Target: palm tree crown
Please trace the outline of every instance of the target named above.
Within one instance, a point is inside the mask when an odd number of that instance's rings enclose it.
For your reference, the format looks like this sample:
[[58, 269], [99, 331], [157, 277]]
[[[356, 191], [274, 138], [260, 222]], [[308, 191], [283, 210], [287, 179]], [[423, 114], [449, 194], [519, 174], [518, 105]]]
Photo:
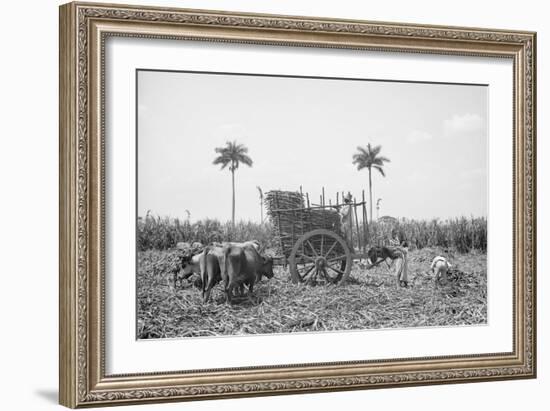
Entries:
[[240, 167], [238, 166], [242, 163], [250, 167], [253, 165], [253, 161], [248, 155], [248, 148], [245, 146], [234, 141], [232, 142], [228, 141], [224, 147], [219, 147], [215, 148], [215, 152], [219, 155], [213, 161], [213, 165], [221, 165], [222, 170], [228, 167], [232, 175], [232, 222], [234, 227], [235, 221], [235, 171]]
[[369, 142], [366, 147], [357, 147], [357, 152], [353, 156], [353, 164], [357, 166], [357, 170], [368, 169], [369, 175], [370, 212], [370, 220], [372, 223], [372, 181], [371, 172], [372, 168], [378, 170], [381, 175], [385, 177], [385, 173], [383, 168], [385, 163], [391, 161], [386, 157], [379, 155], [382, 147], [380, 145], [372, 147]]
[[250, 167], [253, 165], [253, 161], [248, 155], [248, 148], [241, 144], [239, 144], [235, 141], [232, 142], [228, 141], [224, 147], [219, 147], [215, 148], [215, 152], [220, 155], [214, 159], [213, 164], [216, 165], [221, 165], [221, 169], [224, 169], [229, 166], [229, 170], [233, 172], [239, 167], [240, 163], [242, 163]]
[[365, 168], [374, 168], [379, 171], [381, 175], [385, 177], [385, 173], [383, 167], [385, 162], [391, 162], [388, 158], [383, 156], [379, 156], [382, 147], [379, 145], [374, 147], [373, 148], [369, 142], [366, 147], [357, 147], [358, 152], [353, 155], [353, 164], [357, 165], [357, 170], [361, 170]]

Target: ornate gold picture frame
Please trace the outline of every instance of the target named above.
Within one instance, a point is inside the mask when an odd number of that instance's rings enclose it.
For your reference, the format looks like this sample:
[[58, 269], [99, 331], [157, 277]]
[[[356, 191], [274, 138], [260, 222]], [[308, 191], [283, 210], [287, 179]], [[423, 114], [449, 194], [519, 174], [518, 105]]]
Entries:
[[[194, 10], [84, 3], [70, 3], [60, 7], [60, 343], [60, 403], [71, 408], [91, 406], [284, 394], [527, 378], [536, 377], [536, 33], [529, 32], [358, 21]], [[513, 176], [501, 176], [502, 180], [513, 178], [513, 229], [514, 249], [501, 251], [513, 253], [513, 336], [513, 351], [482, 354], [408, 358], [383, 358], [375, 360], [277, 365], [232, 368], [108, 375], [105, 369], [105, 235], [105, 161], [105, 41], [113, 37], [250, 44], [264, 46], [306, 47], [456, 56], [471, 56], [509, 59], [513, 64], [513, 78], [509, 81], [513, 90], [513, 141], [502, 142], [513, 145]]]

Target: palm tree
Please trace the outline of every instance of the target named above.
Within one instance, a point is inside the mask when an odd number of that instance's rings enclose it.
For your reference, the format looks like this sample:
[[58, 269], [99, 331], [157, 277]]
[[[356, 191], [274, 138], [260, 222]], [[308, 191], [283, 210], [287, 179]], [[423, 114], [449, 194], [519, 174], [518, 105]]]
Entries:
[[369, 177], [369, 191], [370, 199], [369, 203], [370, 209], [370, 222], [372, 222], [373, 215], [372, 200], [372, 181], [371, 170], [373, 168], [379, 171], [381, 175], [385, 177], [385, 173], [383, 167], [385, 162], [391, 162], [388, 158], [379, 155], [382, 147], [379, 145], [374, 147], [373, 148], [369, 142], [366, 147], [357, 147], [358, 152], [353, 155], [353, 164], [357, 166], [357, 170], [368, 169]]
[[220, 164], [222, 170], [229, 166], [229, 170], [232, 175], [232, 224], [235, 225], [235, 172], [241, 163], [242, 163], [250, 167], [254, 164], [252, 160], [248, 155], [248, 148], [243, 145], [239, 144], [235, 141], [231, 142], [228, 141], [224, 147], [219, 147], [215, 148], [215, 152], [219, 155], [213, 161], [214, 166]]

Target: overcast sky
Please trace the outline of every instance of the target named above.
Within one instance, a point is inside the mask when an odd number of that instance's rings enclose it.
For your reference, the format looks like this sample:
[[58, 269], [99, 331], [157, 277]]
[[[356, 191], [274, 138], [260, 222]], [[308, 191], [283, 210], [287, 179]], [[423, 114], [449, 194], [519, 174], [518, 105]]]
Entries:
[[487, 215], [487, 88], [482, 86], [270, 77], [138, 71], [138, 215], [144, 216], [147, 210], [162, 216], [185, 217], [188, 209], [193, 221], [207, 217], [227, 220], [231, 219], [231, 174], [211, 164], [215, 157], [214, 148], [234, 140], [247, 146], [254, 163], [252, 169], [242, 165], [236, 172], [236, 219], [260, 221], [260, 206], [257, 185], [264, 189], [299, 190], [300, 184], [317, 203], [322, 186], [333, 200], [337, 191], [350, 191], [359, 198], [364, 188], [368, 199], [368, 171], [356, 171], [351, 159], [357, 146], [382, 145], [382, 154], [392, 161], [385, 166], [386, 178], [373, 169], [373, 199], [382, 198], [380, 215], [423, 219]]

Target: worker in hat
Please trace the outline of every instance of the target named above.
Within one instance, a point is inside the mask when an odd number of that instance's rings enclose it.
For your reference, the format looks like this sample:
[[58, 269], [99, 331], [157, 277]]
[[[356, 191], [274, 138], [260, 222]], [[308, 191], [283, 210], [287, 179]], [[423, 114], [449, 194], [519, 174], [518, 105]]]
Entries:
[[341, 219], [341, 222], [344, 238], [350, 247], [352, 251], [354, 250], [353, 243], [353, 233], [354, 217], [354, 213], [352, 201], [352, 196], [349, 191], [348, 194], [344, 196], [343, 201], [344, 202], [339, 211]]

